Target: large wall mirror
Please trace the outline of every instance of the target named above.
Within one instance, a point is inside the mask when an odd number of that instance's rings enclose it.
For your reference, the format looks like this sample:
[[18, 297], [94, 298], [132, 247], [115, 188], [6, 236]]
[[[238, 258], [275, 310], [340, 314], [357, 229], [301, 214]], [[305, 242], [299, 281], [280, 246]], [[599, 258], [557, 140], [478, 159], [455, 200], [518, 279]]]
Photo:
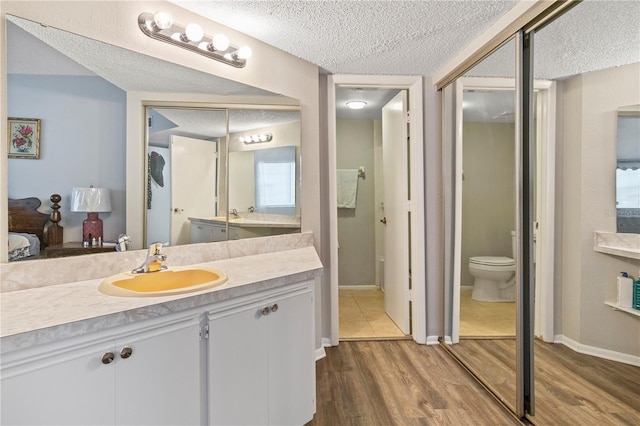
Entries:
[[617, 133], [616, 193], [617, 233], [640, 233], [640, 105], [631, 105], [618, 108]]
[[166, 241], [173, 245], [207, 242], [300, 232], [300, 113], [296, 108], [269, 109], [255, 108], [193, 108], [147, 107], [148, 130], [146, 244], [156, 241]]
[[[510, 110], [508, 105], [480, 90], [481, 86], [509, 76], [516, 63], [508, 42], [443, 90], [444, 110], [445, 175], [452, 188], [445, 215], [451, 248], [445, 259], [451, 284], [445, 294], [446, 325], [450, 330], [450, 351], [478, 377], [508, 407], [535, 424], [605, 424], [617, 415], [598, 403], [606, 400], [627, 418], [637, 419], [637, 384], [638, 370], [640, 325], [636, 311], [617, 311], [615, 278], [622, 270], [637, 274], [637, 258], [602, 253], [593, 248], [593, 232], [631, 232], [640, 196], [640, 181], [634, 171], [640, 168], [639, 124], [640, 83], [640, 32], [636, 31], [640, 5], [635, 2], [590, 2], [580, 3], [532, 33], [530, 43], [534, 57], [527, 70], [532, 71], [534, 87], [531, 112]], [[531, 120], [531, 157], [522, 159], [501, 148], [498, 130], [515, 111]], [[514, 213], [507, 210], [499, 228], [492, 228], [490, 219], [498, 218], [496, 211], [487, 216], [484, 211], [509, 208], [513, 204], [533, 214], [516, 219], [516, 247], [525, 245], [527, 229], [532, 229], [530, 247], [515, 252], [516, 265], [507, 265], [509, 229]], [[497, 161], [505, 155], [503, 164], [532, 171], [531, 175], [515, 181], [519, 191], [531, 184], [530, 195], [514, 200], [510, 190], [501, 195], [499, 186], [488, 179], [499, 177], [503, 170], [486, 159]], [[488, 126], [470, 114], [479, 104], [493, 123], [491, 134], [482, 128]], [[528, 267], [530, 274], [516, 279], [515, 303], [508, 301], [513, 275]], [[508, 129], [506, 146], [521, 135], [524, 142], [524, 130]], [[495, 294], [494, 299], [474, 297], [474, 293]], [[621, 217], [629, 227], [621, 230]], [[489, 198], [496, 193], [500, 200]]]
[[[108, 211], [98, 213], [103, 222], [104, 242], [114, 241], [129, 228], [126, 202], [127, 178], [148, 167], [147, 161], [141, 162], [138, 170], [127, 169], [127, 97], [130, 92], [158, 94], [193, 96], [211, 95], [218, 103], [222, 97], [229, 97], [245, 111], [256, 111], [249, 126], [235, 131], [252, 131], [264, 127], [281, 125], [285, 122], [297, 128], [297, 139], [288, 143], [296, 146], [295, 197], [299, 199], [299, 151], [300, 135], [298, 106], [283, 112], [283, 97], [277, 94], [164, 61], [14, 16], [7, 16], [6, 24], [7, 80], [7, 116], [13, 118], [40, 120], [39, 158], [9, 158], [7, 173], [9, 199], [36, 198], [40, 203], [39, 212], [48, 215], [51, 211], [51, 194], [61, 194], [60, 208], [64, 244], [70, 248], [57, 253], [61, 256], [86, 253], [82, 249], [84, 212], [71, 210], [71, 192], [74, 187], [99, 187], [109, 189], [111, 205]], [[157, 125], [172, 123], [182, 131], [178, 136], [210, 139], [223, 137], [231, 141], [235, 114], [243, 115], [241, 110], [228, 112], [228, 106], [217, 111], [200, 112], [208, 117], [196, 116], [192, 109], [189, 122], [182, 122], [167, 111], [165, 116], [156, 111]], [[236, 195], [226, 187], [234, 180], [226, 178], [226, 166], [232, 162], [226, 155], [227, 147], [218, 147], [218, 178], [217, 210], [205, 217], [227, 216], [226, 201]], [[203, 122], [221, 122], [226, 133], [198, 134], [199, 128], [188, 128]], [[39, 252], [29, 255], [24, 259], [36, 259], [55, 256], [51, 247], [46, 247], [46, 238]], [[298, 201], [291, 220], [298, 223], [292, 232], [299, 230], [300, 207]], [[241, 213], [258, 203], [243, 204], [232, 208]], [[273, 141], [255, 147], [280, 146], [273, 129]], [[171, 241], [161, 235], [148, 235], [149, 240]], [[164, 178], [171, 184], [170, 169], [165, 165]], [[156, 203], [161, 199], [159, 193], [153, 189]], [[272, 112], [272, 122], [262, 120]], [[144, 146], [145, 135], [140, 135], [140, 146]], [[190, 241], [183, 232], [183, 244]], [[269, 111], [274, 102], [276, 111]]]

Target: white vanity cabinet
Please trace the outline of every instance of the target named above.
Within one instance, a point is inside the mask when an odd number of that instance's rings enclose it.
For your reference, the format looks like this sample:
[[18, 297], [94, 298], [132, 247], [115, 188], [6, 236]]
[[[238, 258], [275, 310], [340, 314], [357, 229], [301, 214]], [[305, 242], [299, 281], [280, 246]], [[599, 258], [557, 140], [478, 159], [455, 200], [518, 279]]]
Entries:
[[227, 235], [226, 226], [223, 224], [214, 224], [192, 221], [191, 226], [191, 243], [202, 243], [222, 241], [227, 241]]
[[311, 281], [290, 286], [285, 290], [269, 292], [258, 298], [239, 300], [219, 307], [208, 314], [208, 404], [210, 425], [302, 425], [311, 420], [315, 411], [314, 305]]
[[197, 318], [134, 329], [130, 328], [119, 335], [95, 333], [3, 354], [1, 377], [2, 401], [1, 424], [14, 425], [26, 424], [73, 425], [111, 424], [120, 425], [143, 424], [164, 425], [196, 425], [201, 423], [200, 340], [200, 323]]

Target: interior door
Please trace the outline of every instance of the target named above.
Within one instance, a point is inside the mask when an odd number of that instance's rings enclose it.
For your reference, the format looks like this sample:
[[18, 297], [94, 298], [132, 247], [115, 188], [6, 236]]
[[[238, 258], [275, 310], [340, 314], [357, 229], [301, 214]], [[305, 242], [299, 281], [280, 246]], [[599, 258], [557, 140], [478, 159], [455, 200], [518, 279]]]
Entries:
[[409, 249], [409, 232], [408, 203], [409, 199], [408, 170], [407, 93], [403, 89], [382, 110], [382, 145], [385, 218], [385, 267], [384, 272], [385, 294], [385, 310], [388, 315], [405, 334], [410, 334], [409, 296], [410, 292]]
[[190, 226], [189, 217], [197, 217], [204, 218], [216, 216], [216, 185], [217, 163], [217, 146], [215, 142], [173, 135], [171, 139], [171, 239], [171, 245], [190, 244]]

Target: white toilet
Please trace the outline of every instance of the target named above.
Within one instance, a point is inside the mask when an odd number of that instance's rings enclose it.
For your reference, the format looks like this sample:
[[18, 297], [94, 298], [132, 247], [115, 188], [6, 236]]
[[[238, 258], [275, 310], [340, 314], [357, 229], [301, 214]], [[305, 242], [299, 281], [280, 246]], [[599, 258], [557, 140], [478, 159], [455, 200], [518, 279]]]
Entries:
[[515, 233], [512, 231], [512, 252], [513, 258], [498, 256], [479, 256], [470, 258], [468, 266], [470, 274], [474, 277], [474, 282], [472, 294], [472, 299], [477, 301], [492, 302], [511, 302], [515, 300], [516, 293], [515, 288], [515, 273], [516, 269], [515, 256]]

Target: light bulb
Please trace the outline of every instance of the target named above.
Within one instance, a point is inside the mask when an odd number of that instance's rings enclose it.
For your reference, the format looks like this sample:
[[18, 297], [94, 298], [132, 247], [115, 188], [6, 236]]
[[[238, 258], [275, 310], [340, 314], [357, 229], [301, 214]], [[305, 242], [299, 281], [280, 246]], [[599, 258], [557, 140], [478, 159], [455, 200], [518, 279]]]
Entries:
[[253, 142], [259, 142], [260, 140], [259, 136], [257, 135], [253, 135], [251, 139], [252, 139]]
[[158, 30], [164, 30], [170, 28], [173, 24], [173, 19], [171, 15], [167, 12], [159, 11], [154, 15], [153, 20], [154, 27]]
[[265, 142], [269, 139], [268, 138], [267, 134], [261, 134], [259, 137], [261, 142]]
[[204, 37], [204, 32], [201, 26], [195, 23], [191, 23], [186, 26], [185, 31], [183, 35], [183, 41], [188, 41], [199, 42]]
[[366, 102], [362, 101], [351, 101], [346, 103], [347, 107], [351, 109], [363, 109], [367, 104]]
[[213, 38], [210, 44], [210, 49], [212, 49], [216, 51], [226, 51], [229, 46], [229, 39], [223, 34], [218, 34], [213, 37]]
[[245, 60], [251, 57], [252, 55], [252, 51], [249, 47], [245, 46], [239, 48], [236, 53], [235, 56], [239, 59], [245, 59]]

